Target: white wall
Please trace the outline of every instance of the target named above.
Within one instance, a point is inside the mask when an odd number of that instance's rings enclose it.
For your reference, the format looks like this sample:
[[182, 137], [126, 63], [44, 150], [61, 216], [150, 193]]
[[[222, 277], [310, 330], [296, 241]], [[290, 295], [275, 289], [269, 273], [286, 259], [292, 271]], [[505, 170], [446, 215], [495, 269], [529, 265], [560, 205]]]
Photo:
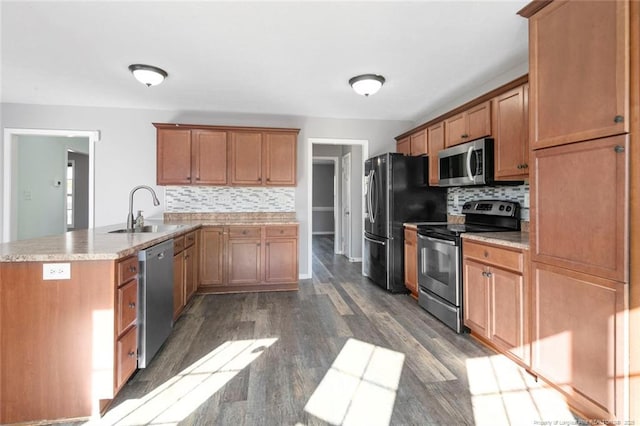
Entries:
[[136, 198], [136, 209], [144, 209], [146, 217], [161, 216], [164, 204], [164, 190], [156, 185], [156, 144], [154, 122], [175, 122], [220, 125], [244, 125], [301, 128], [298, 143], [298, 162], [296, 200], [296, 211], [300, 226], [300, 274], [310, 275], [307, 250], [310, 232], [307, 216], [307, 187], [311, 174], [305, 167], [305, 160], [309, 154], [308, 138], [365, 139], [369, 141], [369, 152], [371, 156], [376, 154], [396, 150], [394, 137], [411, 128], [412, 123], [407, 121], [342, 120], [336, 119], [198, 112], [63, 106], [53, 106], [14, 104], [2, 104], [2, 126], [10, 128], [96, 130], [101, 131], [101, 140], [95, 145], [95, 225], [100, 226], [125, 222], [128, 209], [128, 193], [135, 185], [146, 184], [156, 189], [161, 200], [161, 206], [154, 209], [150, 197]]

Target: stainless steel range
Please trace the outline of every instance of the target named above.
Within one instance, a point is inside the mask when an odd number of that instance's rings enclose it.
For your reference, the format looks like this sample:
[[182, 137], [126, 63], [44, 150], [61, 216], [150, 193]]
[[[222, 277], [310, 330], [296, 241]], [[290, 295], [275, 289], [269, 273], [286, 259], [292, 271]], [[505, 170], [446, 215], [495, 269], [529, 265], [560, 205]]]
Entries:
[[418, 265], [419, 305], [460, 334], [464, 329], [462, 317], [462, 253], [461, 234], [465, 232], [495, 232], [520, 231], [519, 206], [517, 202], [491, 200], [482, 200], [464, 203], [462, 211], [465, 216], [465, 224], [429, 224], [418, 226]]

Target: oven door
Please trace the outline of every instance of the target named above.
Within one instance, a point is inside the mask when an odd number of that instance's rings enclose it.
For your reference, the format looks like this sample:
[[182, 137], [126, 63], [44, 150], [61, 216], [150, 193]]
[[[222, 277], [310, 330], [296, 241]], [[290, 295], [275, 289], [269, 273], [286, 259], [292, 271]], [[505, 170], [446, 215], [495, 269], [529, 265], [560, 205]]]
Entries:
[[458, 241], [441, 238], [436, 238], [432, 236], [418, 234], [418, 247], [419, 251], [418, 274], [418, 281], [420, 287], [438, 296], [456, 306], [460, 306], [460, 260], [460, 246]]

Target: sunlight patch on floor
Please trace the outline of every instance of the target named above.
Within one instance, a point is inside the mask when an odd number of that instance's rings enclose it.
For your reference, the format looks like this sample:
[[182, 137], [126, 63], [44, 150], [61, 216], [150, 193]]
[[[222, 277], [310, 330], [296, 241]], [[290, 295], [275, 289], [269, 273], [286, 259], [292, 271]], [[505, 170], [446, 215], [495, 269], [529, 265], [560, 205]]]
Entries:
[[351, 338], [345, 344], [341, 351], [305, 406], [305, 411], [333, 425], [380, 425], [389, 426], [405, 356], [404, 354]]
[[548, 421], [568, 422], [572, 424], [575, 420], [568, 407], [560, 395], [541, 380], [536, 382], [534, 378], [512, 361], [503, 355], [473, 358], [466, 361], [466, 367], [475, 422], [475, 426], [486, 425], [508, 425], [535, 424], [535, 422]]
[[234, 341], [226, 342], [185, 369], [160, 386], [139, 399], [129, 399], [111, 410], [101, 419], [89, 422], [88, 425], [117, 425], [122, 426], [145, 425], [176, 425], [190, 415], [203, 403], [219, 390], [243, 369], [258, 357], [269, 347], [276, 342], [277, 338]]

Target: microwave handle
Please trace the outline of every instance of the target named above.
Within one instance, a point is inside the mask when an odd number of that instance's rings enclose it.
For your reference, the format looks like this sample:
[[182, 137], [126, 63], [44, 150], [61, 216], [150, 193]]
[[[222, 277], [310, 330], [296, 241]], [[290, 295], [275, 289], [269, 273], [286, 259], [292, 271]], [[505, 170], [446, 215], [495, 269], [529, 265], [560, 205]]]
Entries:
[[474, 174], [472, 173], [471, 166], [471, 160], [474, 149], [474, 146], [470, 146], [468, 150], [466, 157], [466, 169], [468, 177], [473, 183], [475, 180]]

